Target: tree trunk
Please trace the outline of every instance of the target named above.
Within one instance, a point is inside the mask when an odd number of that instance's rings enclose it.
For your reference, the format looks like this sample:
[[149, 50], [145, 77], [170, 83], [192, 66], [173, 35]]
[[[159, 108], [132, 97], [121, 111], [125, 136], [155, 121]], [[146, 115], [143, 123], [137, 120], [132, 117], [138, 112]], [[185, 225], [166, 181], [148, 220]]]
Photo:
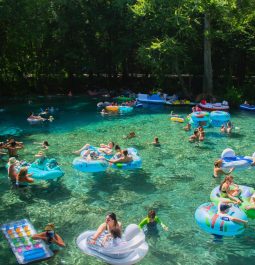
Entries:
[[179, 67], [179, 63], [178, 58], [176, 55], [174, 66], [175, 64], [175, 69], [178, 76], [178, 79], [182, 90], [183, 96], [188, 97], [190, 97], [190, 95], [186, 87], [185, 83], [181, 74], [180, 68]]
[[208, 14], [205, 14], [204, 19], [204, 67], [203, 86], [203, 91], [205, 94], [212, 95], [213, 93], [213, 75], [212, 70], [211, 53], [211, 49], [210, 30], [211, 32], [210, 18]]

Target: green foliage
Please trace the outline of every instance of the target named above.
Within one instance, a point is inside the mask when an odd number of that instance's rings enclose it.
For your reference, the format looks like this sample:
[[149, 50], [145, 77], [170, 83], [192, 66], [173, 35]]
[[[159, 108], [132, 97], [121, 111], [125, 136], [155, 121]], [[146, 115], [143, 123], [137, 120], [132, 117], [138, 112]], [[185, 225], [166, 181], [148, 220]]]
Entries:
[[226, 92], [224, 96], [224, 100], [225, 99], [230, 102], [231, 102], [232, 105], [237, 106], [243, 101], [243, 94], [242, 90], [233, 86], [234, 87], [231, 87], [227, 88]]
[[[82, 73], [88, 73], [92, 74], [105, 73], [110, 77], [122, 73], [148, 73], [157, 79], [157, 88], [164, 84], [169, 75], [177, 75], [179, 86], [184, 90], [186, 86], [182, 79], [182, 73], [197, 76], [203, 75], [203, 41], [205, 37], [212, 43], [212, 61], [214, 78], [219, 79], [224, 76], [223, 82], [227, 87], [234, 83], [236, 87], [242, 87], [247, 81], [247, 76], [254, 74], [255, 46], [255, 0], [167, 0], [69, 0], [0, 0], [0, 83], [5, 85], [14, 84], [40, 89], [39, 83], [49, 80], [55, 80], [57, 85], [63, 80], [67, 79], [71, 82], [74, 75], [78, 78], [83, 78]], [[212, 28], [204, 30], [204, 14], [208, 14]], [[196, 88], [196, 93], [200, 93], [201, 87]]]

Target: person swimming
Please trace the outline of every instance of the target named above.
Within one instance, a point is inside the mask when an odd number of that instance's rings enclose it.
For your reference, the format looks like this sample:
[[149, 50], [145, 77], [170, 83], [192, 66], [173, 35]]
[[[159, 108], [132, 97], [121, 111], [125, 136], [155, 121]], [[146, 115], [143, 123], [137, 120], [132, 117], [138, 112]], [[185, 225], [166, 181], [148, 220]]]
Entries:
[[151, 143], [155, 146], [158, 147], [162, 146], [161, 145], [159, 141], [159, 138], [157, 137], [155, 137], [153, 142]]

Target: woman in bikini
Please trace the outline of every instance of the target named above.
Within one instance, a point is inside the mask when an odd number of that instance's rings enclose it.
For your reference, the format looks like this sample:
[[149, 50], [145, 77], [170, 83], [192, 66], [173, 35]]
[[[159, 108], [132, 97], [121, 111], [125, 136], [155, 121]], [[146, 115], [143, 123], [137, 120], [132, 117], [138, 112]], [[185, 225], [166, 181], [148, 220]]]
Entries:
[[233, 201], [241, 205], [242, 201], [238, 196], [240, 196], [240, 192], [239, 188], [238, 191], [235, 187], [234, 189], [231, 188], [231, 184], [233, 188], [233, 177], [231, 176], [226, 176], [224, 180], [221, 184], [219, 189], [221, 193], [221, 197], [223, 198], [223, 201]]

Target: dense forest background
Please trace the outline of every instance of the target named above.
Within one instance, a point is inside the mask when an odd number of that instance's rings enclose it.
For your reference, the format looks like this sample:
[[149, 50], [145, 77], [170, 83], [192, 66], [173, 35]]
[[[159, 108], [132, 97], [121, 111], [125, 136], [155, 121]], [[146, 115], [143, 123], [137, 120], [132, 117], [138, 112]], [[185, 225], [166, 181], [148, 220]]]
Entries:
[[37, 93], [44, 94], [65, 93], [70, 89], [75, 92], [84, 92], [88, 89], [99, 88], [104, 88], [117, 91], [121, 88], [129, 88], [135, 91], [144, 91], [154, 88], [160, 88], [170, 93], [178, 92], [185, 96], [196, 95], [200, 93], [223, 96], [232, 101], [236, 102], [245, 98], [254, 99], [255, 84], [255, 0], [136, 0], [0, 0], [0, 95]]

